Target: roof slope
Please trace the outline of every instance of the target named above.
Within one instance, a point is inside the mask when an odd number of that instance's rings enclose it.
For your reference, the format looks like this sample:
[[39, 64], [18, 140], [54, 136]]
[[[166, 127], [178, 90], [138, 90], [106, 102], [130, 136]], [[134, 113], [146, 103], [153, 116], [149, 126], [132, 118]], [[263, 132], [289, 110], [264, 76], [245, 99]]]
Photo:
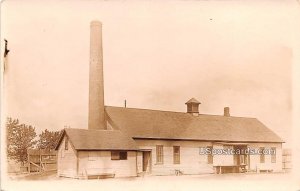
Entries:
[[244, 142], [283, 142], [280, 137], [255, 118], [235, 117], [230, 117], [211, 115], [204, 115], [194, 116], [187, 113], [179, 112], [162, 111], [142, 109], [125, 108], [106, 106], [106, 111], [108, 115], [113, 122], [114, 125], [124, 133], [133, 138], [150, 138], [173, 139], [204, 140]]
[[185, 103], [185, 104], [192, 103], [196, 103], [199, 104], [197, 103], [201, 104], [199, 101], [194, 98], [192, 98]]
[[[132, 138], [125, 135], [120, 131], [118, 130], [97, 130], [77, 129], [68, 128], [63, 131], [68, 135], [70, 141], [76, 150], [137, 150], [137, 146]], [[58, 144], [59, 145], [61, 141], [61, 139]], [[61, 138], [62, 139], [63, 135]]]

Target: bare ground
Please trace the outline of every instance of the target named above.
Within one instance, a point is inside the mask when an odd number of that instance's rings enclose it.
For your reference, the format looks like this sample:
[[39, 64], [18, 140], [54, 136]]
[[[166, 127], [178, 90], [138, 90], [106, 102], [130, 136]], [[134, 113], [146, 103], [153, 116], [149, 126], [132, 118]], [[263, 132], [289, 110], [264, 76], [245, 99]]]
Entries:
[[[236, 180], [234, 179], [243, 180], [269, 180], [278, 179], [282, 180], [287, 179], [290, 177], [288, 173], [234, 173], [230, 173], [226, 174], [207, 174], [197, 175], [165, 176], [152, 176], [150, 175], [142, 177], [138, 177], [118, 178], [114, 178], [100, 179], [103, 181], [122, 180], [126, 181], [141, 180], [139, 179], [148, 180], [156, 180], [173, 179], [180, 180], [180, 179], [184, 180], [188, 179], [193, 180], [201, 179], [202, 180]], [[56, 171], [51, 171], [49, 172], [38, 173], [24, 174], [10, 174], [9, 176], [11, 180], [68, 180], [71, 178], [58, 177], [56, 173]], [[92, 181], [94, 180], [90, 180], [88, 181]]]
[[74, 191], [89, 190], [104, 190], [131, 190], [135, 191], [144, 190], [188, 190], [225, 190], [235, 191], [257, 190], [255, 191], [264, 190], [280, 191], [283, 190], [299, 190], [299, 184], [293, 180], [291, 174], [285, 173], [259, 173], [261, 174], [252, 173], [236, 174], [238, 173], [226, 174], [213, 174], [193, 175], [171, 176], [152, 176], [123, 178], [114, 178], [95, 180], [81, 180], [57, 177], [56, 172], [46, 172], [48, 173], [22, 174], [18, 174], [10, 175], [10, 181], [7, 181], [7, 185], [15, 189], [12, 190], [18, 190], [19, 187], [21, 191], [33, 191], [33, 189], [46, 191], [49, 190], [70, 190]]

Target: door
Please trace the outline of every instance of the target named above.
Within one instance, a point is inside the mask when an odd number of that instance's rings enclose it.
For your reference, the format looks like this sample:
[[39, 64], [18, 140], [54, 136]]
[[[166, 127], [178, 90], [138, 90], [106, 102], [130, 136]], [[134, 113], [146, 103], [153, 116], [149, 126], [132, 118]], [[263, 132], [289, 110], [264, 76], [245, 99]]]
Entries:
[[143, 172], [150, 172], [150, 162], [151, 156], [150, 158], [151, 154], [151, 151], [143, 151]]
[[249, 157], [245, 151], [247, 150], [247, 146], [243, 145], [239, 145], [234, 147], [236, 151], [239, 150], [240, 152], [240, 154], [238, 154], [234, 155], [234, 164], [239, 167], [239, 172], [245, 172], [249, 167], [250, 158]]

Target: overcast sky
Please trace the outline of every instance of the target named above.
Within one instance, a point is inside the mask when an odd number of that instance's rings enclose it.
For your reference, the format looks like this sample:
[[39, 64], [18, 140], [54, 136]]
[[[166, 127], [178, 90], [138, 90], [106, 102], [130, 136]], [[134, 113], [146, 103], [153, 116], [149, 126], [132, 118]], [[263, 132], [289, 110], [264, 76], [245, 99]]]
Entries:
[[222, 115], [224, 106], [229, 106], [231, 115], [257, 118], [288, 142], [291, 131], [291, 81], [293, 54], [295, 48], [293, 42], [297, 38], [295, 29], [300, 17], [296, 12], [297, 5], [295, 1], [180, 1], [48, 1], [21, 1], [7, 0], [1, 4], [1, 43], [4, 38], [8, 40], [9, 56], [4, 78], [5, 98], [7, 116], [18, 118], [21, 122], [35, 126], [38, 132], [45, 129], [60, 130], [66, 125], [75, 128], [87, 128], [88, 106], [89, 30], [90, 21], [96, 19], [103, 23], [103, 39], [105, 94], [105, 104], [112, 106], [123, 106], [126, 98], [128, 107], [186, 112], [185, 102], [193, 97], [201, 102], [200, 113]]

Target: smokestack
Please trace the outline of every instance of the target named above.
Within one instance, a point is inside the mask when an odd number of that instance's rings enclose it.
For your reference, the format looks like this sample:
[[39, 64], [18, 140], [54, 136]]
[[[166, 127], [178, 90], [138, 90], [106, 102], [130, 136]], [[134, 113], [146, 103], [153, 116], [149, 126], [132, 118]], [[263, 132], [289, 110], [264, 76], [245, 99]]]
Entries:
[[230, 115], [230, 108], [228, 107], [224, 107], [224, 116], [229, 117]]
[[106, 129], [105, 123], [104, 104], [104, 91], [103, 68], [103, 63], [102, 40], [102, 23], [98, 21], [92, 21], [90, 24], [90, 54], [89, 77], [89, 104], [88, 125], [88, 129]]

